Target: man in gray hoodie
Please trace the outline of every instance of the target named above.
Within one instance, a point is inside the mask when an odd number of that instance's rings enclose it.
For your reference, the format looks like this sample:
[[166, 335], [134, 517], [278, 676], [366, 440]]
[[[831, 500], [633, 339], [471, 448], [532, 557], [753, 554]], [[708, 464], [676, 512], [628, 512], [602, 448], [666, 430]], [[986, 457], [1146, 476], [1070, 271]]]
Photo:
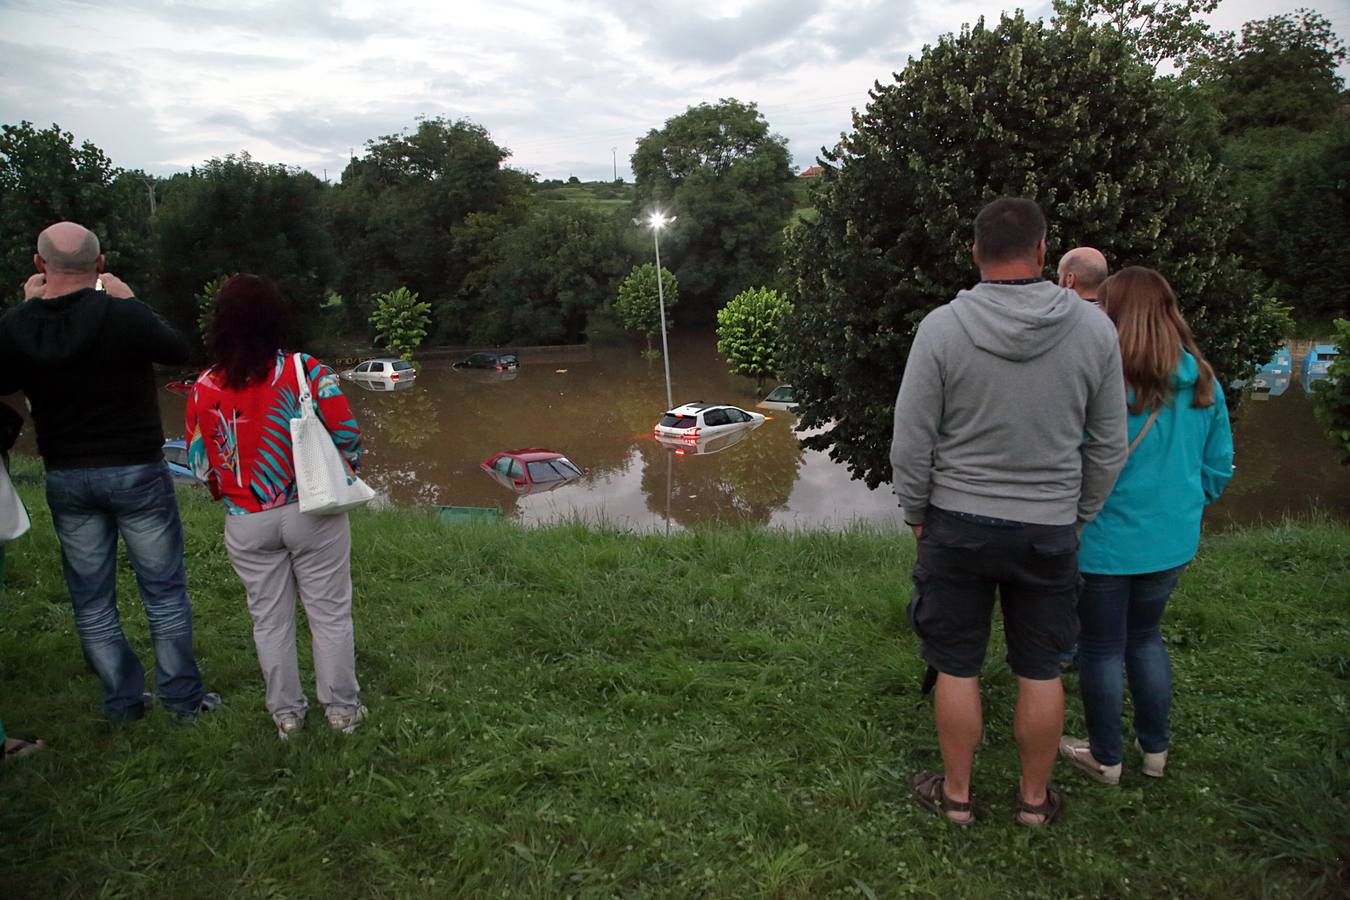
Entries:
[[1017, 820], [1026, 825], [1049, 824], [1063, 803], [1049, 782], [1064, 718], [1058, 656], [1076, 640], [1077, 534], [1101, 509], [1126, 458], [1125, 394], [1116, 331], [1107, 317], [1072, 291], [1043, 280], [1046, 223], [1034, 201], [1007, 197], [986, 205], [975, 220], [974, 258], [983, 280], [922, 320], [913, 341], [896, 403], [891, 457], [894, 491], [919, 543], [909, 615], [926, 662], [937, 674], [935, 712], [945, 771], [917, 773], [910, 785], [920, 804], [960, 825], [974, 821], [969, 803], [972, 760], [983, 729], [978, 679], [987, 648], [995, 592], [1002, 605], [1008, 662], [1020, 685], [1014, 729], [1022, 763]]

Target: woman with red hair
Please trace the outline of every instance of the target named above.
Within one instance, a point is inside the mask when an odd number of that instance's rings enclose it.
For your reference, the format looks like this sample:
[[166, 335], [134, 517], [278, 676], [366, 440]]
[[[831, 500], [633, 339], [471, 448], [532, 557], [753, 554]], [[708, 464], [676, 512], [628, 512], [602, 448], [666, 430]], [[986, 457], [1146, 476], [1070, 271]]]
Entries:
[[[266, 705], [283, 740], [302, 729], [308, 703], [300, 681], [295, 634], [296, 591], [305, 606], [311, 632], [317, 696], [333, 729], [350, 733], [360, 725], [368, 711], [360, 702], [355, 666], [350, 569], [350, 531], [347, 514], [322, 516], [300, 513], [289, 421], [300, 416], [300, 383], [293, 355], [279, 349], [289, 327], [288, 309], [278, 287], [268, 279], [242, 273], [231, 278], [219, 292], [206, 340], [214, 365], [195, 380], [185, 415], [189, 457], [196, 473], [225, 502], [225, 544], [234, 569], [245, 586], [258, 657], [266, 685]], [[314, 406], [345, 458], [355, 467], [362, 450], [361, 433], [331, 369], [304, 353], [298, 355]]]

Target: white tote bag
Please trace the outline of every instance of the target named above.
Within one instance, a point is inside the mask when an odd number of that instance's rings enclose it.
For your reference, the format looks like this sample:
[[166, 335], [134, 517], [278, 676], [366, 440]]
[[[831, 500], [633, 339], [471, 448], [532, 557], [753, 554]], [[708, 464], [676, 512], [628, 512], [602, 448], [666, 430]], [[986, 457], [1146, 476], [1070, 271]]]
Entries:
[[2, 461], [0, 461], [0, 544], [9, 542], [25, 534], [30, 528], [30, 519], [20, 498], [9, 477], [8, 472]]
[[301, 512], [319, 515], [336, 515], [369, 503], [374, 497], [374, 491], [356, 475], [342, 457], [329, 432], [315, 410], [309, 386], [299, 354], [293, 356], [299, 389], [300, 417], [290, 421], [297, 490]]

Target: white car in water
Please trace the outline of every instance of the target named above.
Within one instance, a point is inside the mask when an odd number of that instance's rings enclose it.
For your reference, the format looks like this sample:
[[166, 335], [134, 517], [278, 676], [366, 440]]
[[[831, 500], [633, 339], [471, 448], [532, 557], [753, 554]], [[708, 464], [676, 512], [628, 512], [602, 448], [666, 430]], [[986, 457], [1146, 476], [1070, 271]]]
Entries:
[[735, 406], [697, 402], [682, 405], [667, 412], [653, 430], [657, 439], [677, 439], [692, 443], [720, 435], [759, 427], [767, 419], [763, 414], [747, 411]]
[[381, 385], [383, 389], [390, 389], [394, 386], [414, 382], [416, 378], [416, 370], [412, 363], [400, 358], [379, 358], [365, 361], [353, 368], [342, 372], [341, 378], [359, 383], [363, 386]]

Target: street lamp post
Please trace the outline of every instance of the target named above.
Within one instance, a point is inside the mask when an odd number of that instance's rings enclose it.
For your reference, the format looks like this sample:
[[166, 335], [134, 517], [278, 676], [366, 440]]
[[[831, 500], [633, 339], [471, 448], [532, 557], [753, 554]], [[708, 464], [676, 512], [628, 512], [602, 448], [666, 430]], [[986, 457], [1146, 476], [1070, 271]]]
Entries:
[[674, 408], [670, 372], [662, 273], [659, 246], [659, 234], [662, 227], [675, 221], [676, 217], [665, 217], [661, 212], [654, 212], [649, 215], [647, 222], [653, 231], [656, 260], [656, 272], [658, 287], [658, 297], [662, 345], [662, 349], [667, 397], [667, 410]]

